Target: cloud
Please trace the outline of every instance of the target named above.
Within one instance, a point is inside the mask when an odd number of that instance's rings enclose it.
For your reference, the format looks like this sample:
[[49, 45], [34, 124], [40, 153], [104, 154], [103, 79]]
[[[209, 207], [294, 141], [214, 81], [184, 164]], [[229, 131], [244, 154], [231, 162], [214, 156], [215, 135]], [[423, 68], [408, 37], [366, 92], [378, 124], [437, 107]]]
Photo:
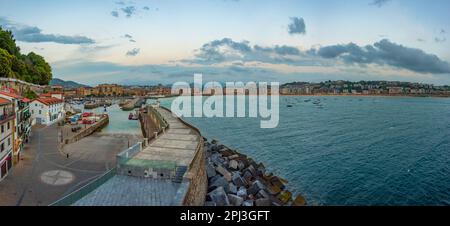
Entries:
[[139, 54], [140, 53], [140, 49], [139, 48], [135, 48], [131, 50], [126, 53], [127, 56], [135, 56]]
[[435, 39], [434, 39], [436, 43], [439, 43], [446, 42], [447, 39], [445, 37], [439, 38], [440, 37], [435, 37]]
[[306, 26], [303, 18], [299, 17], [291, 17], [291, 22], [288, 26], [288, 30], [289, 34], [293, 35], [296, 34], [306, 34]]
[[112, 11], [111, 14], [112, 16], [118, 18], [119, 16], [119, 15], [118, 11]]
[[392, 0], [374, 0], [369, 4], [371, 5], [378, 6], [376, 7], [381, 7], [385, 5], [386, 4]]
[[146, 10], [147, 10], [147, 11], [151, 9], [147, 6], [146, 6], [141, 9]]
[[129, 39], [129, 41], [134, 43], [137, 42], [133, 39]]
[[127, 38], [133, 38], [131, 35], [127, 34], [125, 34], [124, 37]]
[[422, 50], [414, 48], [411, 48], [391, 42], [386, 39], [384, 39], [371, 45], [367, 45], [362, 47], [352, 43], [345, 45], [337, 45], [322, 47], [315, 53], [319, 56], [328, 59], [338, 59], [348, 64], [357, 64], [362, 66], [370, 64], [382, 65], [387, 65], [398, 68], [420, 73], [428, 73], [437, 74], [450, 73], [450, 64], [447, 62], [440, 59], [435, 55], [426, 53]]
[[199, 49], [195, 51], [194, 59], [182, 60], [187, 63], [210, 65], [219, 64], [231, 64], [235, 62], [256, 62], [276, 65], [281, 64], [296, 66], [313, 66], [332, 67], [344, 64], [365, 67], [370, 65], [387, 66], [399, 69], [404, 69], [418, 73], [429, 73], [433, 74], [450, 73], [450, 68], [449, 63], [440, 59], [435, 55], [426, 53], [422, 50], [403, 46], [384, 39], [371, 45], [359, 46], [353, 43], [327, 46], [321, 47], [317, 49], [314, 48], [303, 51], [293, 46], [280, 45], [270, 46], [271, 47], [257, 45], [251, 46], [248, 41], [237, 42], [227, 38], [219, 40], [215, 40], [205, 44]]
[[8, 30], [12, 31], [16, 40], [20, 41], [33, 43], [48, 42], [52, 42], [62, 44], [92, 44], [96, 42], [92, 39], [84, 36], [74, 35], [76, 36], [71, 36], [55, 34], [47, 34], [43, 33], [41, 29], [37, 27], [33, 26], [24, 25], [16, 23], [4, 18], [0, 18], [0, 26]]
[[125, 12], [126, 17], [129, 18], [135, 14], [137, 9], [136, 8], [135, 6], [127, 6], [123, 8], [121, 8], [121, 10], [124, 14]]

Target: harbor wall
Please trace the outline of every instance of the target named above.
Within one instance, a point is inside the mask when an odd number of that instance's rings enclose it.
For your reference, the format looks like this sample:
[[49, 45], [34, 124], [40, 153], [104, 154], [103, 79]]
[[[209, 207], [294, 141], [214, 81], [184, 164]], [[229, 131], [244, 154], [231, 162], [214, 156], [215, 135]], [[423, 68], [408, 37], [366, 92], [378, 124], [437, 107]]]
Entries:
[[73, 143], [78, 141], [85, 137], [90, 135], [99, 129], [100, 129], [106, 126], [109, 122], [109, 118], [107, 115], [106, 117], [102, 117], [100, 120], [93, 125], [85, 129], [82, 129], [80, 132], [73, 136], [64, 140], [63, 145], [65, 145]]
[[[189, 165], [187, 171], [184, 176], [177, 197], [174, 198], [173, 205], [192, 206], [200, 206], [204, 205], [208, 184], [206, 172], [206, 158], [204, 148], [204, 141], [200, 131], [195, 127], [180, 118], [177, 119], [197, 133], [200, 139], [194, 156], [192, 161]], [[156, 137], [155, 131], [158, 134], [165, 129], [170, 128], [170, 126], [156, 110], [149, 106], [145, 108], [145, 113], [141, 111], [139, 116], [144, 137], [150, 141]], [[161, 107], [170, 112], [172, 111], [166, 107]]]

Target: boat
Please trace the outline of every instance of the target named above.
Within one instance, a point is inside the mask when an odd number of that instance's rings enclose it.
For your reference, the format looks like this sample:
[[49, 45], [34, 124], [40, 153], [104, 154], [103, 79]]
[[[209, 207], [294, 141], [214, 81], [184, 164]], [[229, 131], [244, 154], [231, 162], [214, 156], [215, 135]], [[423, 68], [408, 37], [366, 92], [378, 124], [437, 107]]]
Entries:
[[287, 106], [288, 108], [293, 107], [293, 105], [288, 104]]
[[136, 114], [130, 113], [128, 117], [129, 120], [138, 120], [138, 115]]
[[310, 102], [312, 100], [310, 99], [306, 99], [308, 100], [304, 100], [304, 102]]

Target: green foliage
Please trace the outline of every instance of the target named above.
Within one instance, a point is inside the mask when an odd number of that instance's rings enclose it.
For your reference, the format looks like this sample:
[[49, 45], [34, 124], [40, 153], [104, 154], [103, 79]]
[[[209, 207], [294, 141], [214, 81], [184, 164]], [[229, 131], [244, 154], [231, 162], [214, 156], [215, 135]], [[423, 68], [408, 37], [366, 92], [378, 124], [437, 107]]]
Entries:
[[16, 78], [28, 82], [43, 85], [48, 85], [52, 78], [52, 71], [51, 66], [47, 63], [43, 57], [31, 51], [27, 56], [20, 53], [20, 48], [16, 46], [15, 40], [11, 32], [12, 31], [5, 31], [0, 26], [0, 77]]
[[29, 99], [34, 99], [38, 97], [38, 96], [35, 92], [31, 90], [27, 90], [26, 92], [25, 90], [24, 97], [25, 97]]
[[5, 50], [4, 49], [0, 49], [0, 77], [11, 77], [13, 74], [13, 72], [11, 68], [12, 66], [12, 61], [13, 57]]

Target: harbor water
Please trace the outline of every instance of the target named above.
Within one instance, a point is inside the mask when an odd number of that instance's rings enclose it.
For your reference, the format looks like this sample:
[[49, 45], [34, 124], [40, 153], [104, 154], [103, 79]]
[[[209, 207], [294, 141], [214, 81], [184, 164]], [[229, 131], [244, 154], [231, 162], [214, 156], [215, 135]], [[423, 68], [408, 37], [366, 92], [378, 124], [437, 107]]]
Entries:
[[[450, 99], [446, 98], [380, 97], [330, 96], [320, 97], [295, 96], [289, 97], [281, 96], [280, 101], [280, 121], [278, 127], [273, 129], [261, 129], [259, 118], [185, 118], [189, 122], [198, 127], [207, 138], [213, 138], [228, 146], [236, 149], [265, 164], [268, 169], [287, 179], [291, 190], [303, 194], [311, 205], [450, 205]], [[173, 98], [161, 99], [162, 105], [170, 108]]]

